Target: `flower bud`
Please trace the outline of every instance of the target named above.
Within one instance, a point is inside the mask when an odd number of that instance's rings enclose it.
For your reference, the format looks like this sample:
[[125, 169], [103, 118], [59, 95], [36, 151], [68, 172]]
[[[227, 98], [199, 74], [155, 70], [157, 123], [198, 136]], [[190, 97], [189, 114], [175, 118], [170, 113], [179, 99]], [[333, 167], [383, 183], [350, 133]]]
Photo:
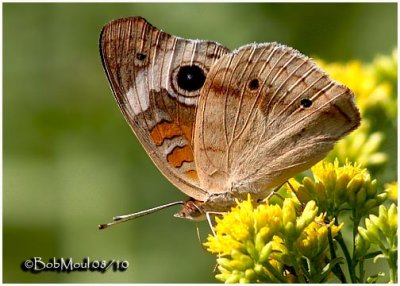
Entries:
[[317, 196], [316, 187], [312, 179], [308, 177], [305, 177], [302, 182], [304, 186], [307, 190], [311, 197], [314, 198]]
[[334, 195], [336, 205], [340, 205], [344, 202], [346, 201], [346, 194], [347, 190], [346, 187], [350, 179], [349, 175], [347, 173], [343, 173], [341, 174], [340, 174], [336, 182], [335, 190]]
[[315, 201], [309, 201], [305, 207], [301, 215], [297, 220], [296, 225], [297, 223], [296, 228], [298, 232], [302, 232], [304, 228], [310, 224], [315, 218], [318, 212], [318, 208], [316, 205]]
[[368, 235], [367, 234], [367, 230], [364, 228], [359, 226], [358, 228], [358, 232], [362, 237], [365, 241], [369, 241]]
[[230, 260], [226, 258], [217, 258], [217, 261], [218, 265], [219, 265], [225, 269], [230, 270], [232, 270], [230, 263]]
[[230, 267], [230, 269], [241, 270], [239, 271], [244, 271], [247, 269], [252, 267], [253, 265], [253, 260], [248, 256], [244, 254], [241, 254], [240, 256], [230, 261], [229, 265]]
[[356, 205], [360, 207], [362, 207], [363, 206], [366, 199], [366, 189], [364, 187], [360, 187], [362, 188], [357, 192], [356, 197]]
[[218, 280], [224, 282], [228, 280], [230, 276], [230, 273], [218, 273], [220, 274], [216, 274], [215, 277]]
[[230, 274], [228, 278], [224, 281], [226, 284], [230, 284], [237, 283], [240, 281], [241, 275], [238, 273], [234, 273]]
[[364, 239], [360, 234], [357, 234], [355, 241], [356, 251], [358, 257], [364, 256], [367, 252], [370, 247], [370, 243], [369, 241]]
[[368, 238], [368, 240], [372, 243], [379, 244], [381, 241], [378, 227], [372, 223], [369, 219], [366, 219], [365, 222], [367, 231], [366, 234]]
[[[347, 187], [349, 193], [353, 193], [356, 194], [357, 192], [361, 187], [363, 183], [363, 179], [362, 176], [361, 176], [357, 174], [357, 175], [352, 178], [348, 184]], [[354, 201], [355, 203], [355, 199], [354, 197]]]
[[390, 227], [397, 231], [397, 226], [398, 221], [397, 213], [398, 215], [397, 206], [393, 203], [392, 203], [388, 210], [388, 223]]
[[262, 248], [262, 249], [259, 256], [259, 261], [262, 262], [266, 261], [268, 258], [272, 250], [272, 241], [268, 243]]
[[391, 182], [393, 183], [389, 183], [385, 184], [385, 191], [388, 195], [388, 197], [391, 201], [396, 202], [397, 202], [398, 196], [398, 183], [396, 182]]
[[262, 265], [260, 264], [256, 264], [253, 269], [254, 269], [255, 273], [259, 275], [263, 275], [264, 273], [264, 269]]
[[316, 186], [317, 197], [319, 202], [319, 204], [326, 204], [327, 198], [326, 190], [324, 184], [321, 182], [317, 182], [315, 186]]
[[296, 219], [296, 213], [295, 206], [293, 200], [285, 200], [283, 204], [282, 211], [283, 209], [283, 224], [286, 229], [286, 226], [291, 223], [292, 225], [295, 223]]
[[375, 199], [368, 199], [365, 203], [364, 205], [364, 209], [367, 211], [373, 208], [378, 205], [378, 201]]
[[[246, 273], [244, 274], [247, 280], [250, 281], [254, 281], [256, 277], [256, 274], [254, 270], [252, 269], [248, 269], [244, 272]], [[250, 282], [246, 282], [248, 283]]]
[[246, 246], [246, 250], [247, 252], [250, 256], [251, 257], [256, 259], [258, 256], [257, 251], [254, 244], [252, 240], [246, 240], [245, 244]]
[[261, 252], [262, 249], [265, 245], [264, 235], [265, 231], [264, 229], [266, 229], [269, 227], [265, 226], [256, 234], [255, 243], [255, 249], [259, 252]]
[[371, 181], [367, 189], [367, 197], [370, 198], [374, 198], [376, 196], [377, 192], [377, 182], [375, 179]]
[[380, 204], [384, 202], [387, 198], [387, 193], [381, 193], [376, 196], [376, 197], [378, 204]]

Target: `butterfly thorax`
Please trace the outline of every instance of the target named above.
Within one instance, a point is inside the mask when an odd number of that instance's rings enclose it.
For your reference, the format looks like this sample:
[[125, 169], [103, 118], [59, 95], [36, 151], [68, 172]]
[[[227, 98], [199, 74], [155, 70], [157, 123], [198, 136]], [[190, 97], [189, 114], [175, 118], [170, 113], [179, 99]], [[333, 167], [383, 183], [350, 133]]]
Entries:
[[175, 214], [175, 217], [183, 218], [191, 220], [200, 221], [206, 219], [206, 214], [209, 213], [213, 214], [218, 213], [222, 213], [230, 211], [232, 207], [236, 206], [238, 201], [242, 201], [246, 199], [249, 193], [252, 193], [252, 197], [254, 201], [258, 201], [265, 198], [264, 192], [258, 191], [251, 192], [247, 191], [246, 192], [238, 190], [233, 190], [228, 192], [213, 194], [210, 195], [207, 200], [203, 201], [196, 200], [192, 198], [184, 202], [182, 208], [179, 212]]

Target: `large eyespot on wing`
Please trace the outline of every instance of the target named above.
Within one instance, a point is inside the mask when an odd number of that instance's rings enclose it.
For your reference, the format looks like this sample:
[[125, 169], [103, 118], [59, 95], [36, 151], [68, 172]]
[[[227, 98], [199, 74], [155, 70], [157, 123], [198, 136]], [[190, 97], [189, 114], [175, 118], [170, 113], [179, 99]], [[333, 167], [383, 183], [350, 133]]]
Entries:
[[117, 102], [126, 120], [153, 161], [165, 176], [177, 187], [190, 196], [199, 200], [204, 199], [204, 191], [200, 188], [193, 154], [192, 137], [196, 106], [200, 92], [209, 71], [214, 62], [229, 50], [214, 42], [187, 40], [172, 36], [156, 28], [140, 17], [132, 17], [112, 21], [103, 28], [100, 38], [100, 52], [104, 68]]
[[269, 44], [248, 45], [220, 58], [210, 70], [203, 88], [198, 107], [194, 140], [195, 159], [201, 185], [212, 193], [227, 192], [232, 190], [250, 192], [263, 196], [267, 189], [278, 185], [301, 171], [305, 170], [324, 157], [333, 146], [335, 142], [359, 126], [360, 114], [354, 103], [354, 95], [348, 88], [332, 80], [308, 58], [291, 48], [273, 43]]

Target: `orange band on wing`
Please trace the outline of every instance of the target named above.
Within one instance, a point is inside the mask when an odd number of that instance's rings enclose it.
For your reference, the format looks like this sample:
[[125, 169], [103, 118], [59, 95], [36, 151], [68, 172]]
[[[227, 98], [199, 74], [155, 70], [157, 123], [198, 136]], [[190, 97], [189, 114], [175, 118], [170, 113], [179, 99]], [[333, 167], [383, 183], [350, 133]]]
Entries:
[[173, 123], [166, 122], [162, 122], [158, 124], [152, 129], [150, 134], [155, 144], [158, 146], [162, 145], [165, 139], [170, 139], [176, 136], [180, 136], [183, 134], [182, 130], [177, 124]]
[[175, 147], [170, 154], [167, 155], [167, 159], [169, 163], [171, 163], [174, 167], [178, 168], [181, 167], [184, 162], [191, 162], [194, 160], [193, 155], [191, 148], [187, 145], [186, 145], [182, 147]]

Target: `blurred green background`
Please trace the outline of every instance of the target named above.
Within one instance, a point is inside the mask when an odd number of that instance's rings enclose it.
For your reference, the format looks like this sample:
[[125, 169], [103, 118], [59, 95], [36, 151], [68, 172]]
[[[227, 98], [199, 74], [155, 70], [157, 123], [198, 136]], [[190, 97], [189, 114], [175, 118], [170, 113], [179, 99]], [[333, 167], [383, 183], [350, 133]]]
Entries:
[[[205, 252], [198, 241], [195, 224], [171, 217], [177, 209], [170, 209], [103, 231], [97, 230], [96, 224], [110, 221], [112, 216], [140, 210], [186, 197], [164, 178], [152, 163], [124, 120], [114, 100], [102, 68], [98, 51], [98, 38], [102, 26], [110, 20], [126, 16], [143, 16], [152, 24], [168, 32], [182, 37], [215, 40], [231, 48], [252, 42], [277, 41], [296, 48], [305, 54], [329, 61], [345, 61], [354, 59], [370, 62], [376, 54], [390, 54], [397, 42], [397, 4], [210, 4], [47, 4], [5, 3], [3, 9], [3, 278], [5, 282], [215, 282], [213, 271], [215, 257]], [[130, 266], [126, 272], [84, 272], [64, 273], [44, 272], [36, 274], [21, 271], [22, 261], [38, 255], [45, 260], [54, 257], [72, 257], [77, 263], [85, 257], [102, 260], [129, 260]], [[200, 225], [204, 241], [209, 230], [205, 222]]]

